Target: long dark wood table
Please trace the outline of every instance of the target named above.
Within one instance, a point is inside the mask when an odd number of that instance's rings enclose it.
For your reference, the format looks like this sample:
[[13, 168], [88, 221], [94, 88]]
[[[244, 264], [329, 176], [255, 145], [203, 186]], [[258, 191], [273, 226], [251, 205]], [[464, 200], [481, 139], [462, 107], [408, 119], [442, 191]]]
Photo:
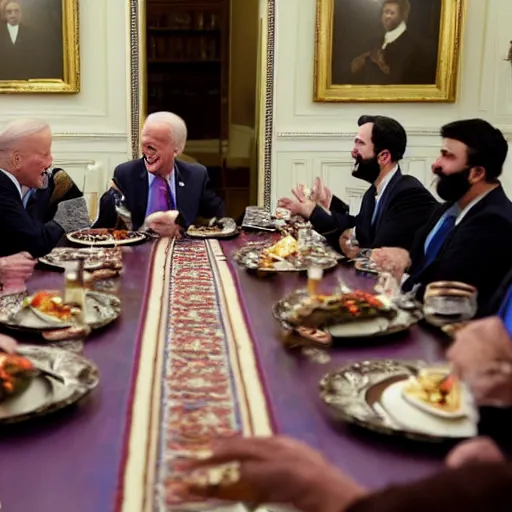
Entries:
[[[0, 431], [0, 501], [5, 511], [83, 512], [115, 510], [118, 497], [119, 473], [123, 457], [123, 442], [131, 401], [131, 382], [138, 356], [137, 331], [143, 310], [144, 290], [149, 271], [151, 244], [124, 249], [125, 270], [121, 280], [119, 293], [123, 303], [123, 312], [117, 323], [93, 335], [85, 344], [84, 354], [96, 362], [101, 374], [101, 385], [86, 399], [79, 404], [53, 416]], [[371, 488], [421, 477], [441, 467], [443, 450], [430, 445], [407, 443], [346, 426], [333, 424], [328, 417], [319, 398], [318, 383], [323, 374], [351, 361], [370, 358], [420, 359], [437, 362], [442, 357], [442, 349], [435, 337], [417, 326], [405, 335], [362, 346], [333, 348], [331, 361], [326, 364], [317, 364], [299, 354], [285, 350], [279, 342], [279, 327], [271, 315], [270, 305], [302, 284], [304, 277], [297, 275], [280, 275], [270, 279], [259, 279], [231, 264], [230, 268], [235, 281], [252, 338], [271, 412], [278, 432], [299, 438], [323, 452], [331, 461]], [[350, 268], [340, 267], [325, 277], [325, 286], [334, 286], [339, 275], [349, 286], [370, 289], [373, 285], [371, 278], [358, 275]], [[29, 284], [29, 290], [58, 287], [64, 278], [59, 273], [37, 271]], [[239, 239], [221, 243], [228, 259], [233, 251], [248, 240], [244, 234]], [[35, 342], [35, 338], [24, 338], [23, 341]]]

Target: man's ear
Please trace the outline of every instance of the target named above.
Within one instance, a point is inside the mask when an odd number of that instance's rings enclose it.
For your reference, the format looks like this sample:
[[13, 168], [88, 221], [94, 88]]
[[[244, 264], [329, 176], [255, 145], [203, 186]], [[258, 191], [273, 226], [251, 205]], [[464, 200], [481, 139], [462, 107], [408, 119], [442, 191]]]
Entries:
[[469, 181], [472, 185], [477, 183], [486, 179], [486, 171], [484, 167], [478, 166], [479, 167], [475, 167], [471, 168], [469, 176]]

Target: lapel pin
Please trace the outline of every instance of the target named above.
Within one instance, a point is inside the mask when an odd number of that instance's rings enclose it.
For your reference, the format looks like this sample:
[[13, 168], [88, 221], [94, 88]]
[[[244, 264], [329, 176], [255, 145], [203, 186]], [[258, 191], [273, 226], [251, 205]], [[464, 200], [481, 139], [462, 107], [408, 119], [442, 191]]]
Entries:
[[179, 183], [178, 181], [178, 185], [181, 187], [183, 187], [186, 185], [181, 181]]

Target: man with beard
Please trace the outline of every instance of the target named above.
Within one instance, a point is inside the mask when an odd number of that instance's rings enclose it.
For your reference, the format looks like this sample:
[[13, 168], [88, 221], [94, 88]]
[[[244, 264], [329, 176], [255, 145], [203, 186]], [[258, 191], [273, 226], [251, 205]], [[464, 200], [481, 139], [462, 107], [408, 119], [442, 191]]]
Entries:
[[410, 255], [402, 249], [385, 248], [374, 251], [372, 257], [380, 267], [394, 272], [397, 278], [402, 278], [406, 270], [409, 275], [402, 286], [406, 292], [418, 284], [418, 295], [422, 297], [426, 285], [432, 282], [448, 280], [469, 283], [478, 289], [478, 317], [489, 309], [488, 303], [509, 269], [512, 258], [512, 204], [505, 194], [499, 179], [508, 150], [507, 142], [500, 131], [481, 119], [454, 121], [442, 127], [441, 132], [443, 143], [440, 155], [431, 167], [437, 178], [437, 193], [446, 202], [438, 207], [431, 219], [418, 233]]
[[186, 125], [181, 118], [171, 112], [158, 112], [149, 115], [144, 124], [141, 135], [143, 158], [121, 164], [115, 170], [111, 188], [101, 197], [99, 216], [93, 227], [114, 228], [120, 223], [116, 210], [116, 200], [120, 197], [124, 197], [125, 206], [131, 213], [132, 229], [139, 229], [150, 215], [158, 215], [158, 222], [149, 226], [163, 236], [170, 236], [178, 232], [173, 227], [173, 216], [164, 216], [165, 212], [178, 211], [183, 215], [185, 227], [193, 224], [199, 216], [207, 218], [224, 216], [224, 206], [222, 201], [211, 189], [207, 171], [202, 165], [186, 163], [177, 159], [184, 149], [187, 137]]
[[[402, 158], [406, 148], [406, 134], [404, 128], [395, 120], [387, 117], [366, 115], [359, 118], [358, 123], [360, 129], [355, 139], [352, 157], [356, 160], [352, 175], [372, 185], [363, 196], [360, 213], [355, 216], [349, 214], [344, 203], [318, 183], [315, 197], [310, 199], [305, 196], [301, 187], [294, 188], [295, 199], [285, 198], [280, 199], [279, 206], [289, 209], [294, 215], [300, 215], [310, 220], [315, 230], [324, 235], [333, 246], [339, 248], [340, 244], [343, 251], [348, 257], [354, 257], [357, 252], [353, 247], [372, 248], [387, 246], [395, 246], [410, 250], [412, 245], [415, 231], [427, 222], [437, 203], [433, 197], [416, 178], [402, 174], [398, 163]], [[355, 227], [355, 240], [350, 230]]]

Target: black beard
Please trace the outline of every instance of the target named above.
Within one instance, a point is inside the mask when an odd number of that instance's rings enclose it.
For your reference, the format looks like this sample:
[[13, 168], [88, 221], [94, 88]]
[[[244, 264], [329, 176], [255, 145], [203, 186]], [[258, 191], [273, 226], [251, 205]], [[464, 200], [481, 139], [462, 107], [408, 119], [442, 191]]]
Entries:
[[434, 172], [438, 177], [436, 188], [437, 193], [441, 199], [450, 202], [456, 202], [462, 198], [467, 193], [471, 187], [469, 180], [469, 176], [471, 168], [467, 167], [460, 171], [449, 175], [443, 173], [441, 169], [439, 168], [434, 169]]
[[369, 159], [364, 159], [359, 155], [356, 160], [352, 174], [353, 177], [366, 181], [372, 185], [377, 179], [379, 175], [381, 170], [377, 160], [377, 157], [373, 157]]

